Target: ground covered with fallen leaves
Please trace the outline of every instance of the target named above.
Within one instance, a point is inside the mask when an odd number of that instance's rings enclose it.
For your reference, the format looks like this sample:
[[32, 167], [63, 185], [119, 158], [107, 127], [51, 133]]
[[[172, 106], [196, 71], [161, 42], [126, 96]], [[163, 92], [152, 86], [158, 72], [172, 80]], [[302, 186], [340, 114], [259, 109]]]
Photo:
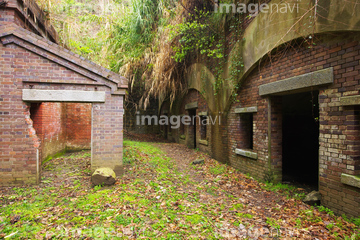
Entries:
[[[126, 140], [124, 144], [124, 162], [125, 172], [123, 176], [119, 177], [115, 185], [110, 187], [92, 186], [90, 180], [90, 152], [67, 154], [43, 164], [42, 183], [38, 186], [0, 188], [0, 238], [13, 239], [360, 239], [359, 219], [351, 221], [335, 215], [328, 209], [323, 207], [311, 207], [301, 202], [304, 192], [300, 189], [280, 184], [262, 183], [212, 159], [205, 154], [174, 143], [139, 142]], [[203, 159], [204, 163], [192, 166], [191, 161]]]

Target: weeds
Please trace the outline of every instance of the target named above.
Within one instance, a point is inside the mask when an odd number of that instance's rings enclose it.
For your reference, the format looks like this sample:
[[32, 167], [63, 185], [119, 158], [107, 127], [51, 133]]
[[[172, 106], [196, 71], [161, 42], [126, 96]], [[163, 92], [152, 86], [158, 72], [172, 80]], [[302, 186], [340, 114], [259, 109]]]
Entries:
[[[84, 171], [67, 170], [84, 175], [75, 175], [68, 181], [59, 181], [54, 178], [46, 178], [42, 180], [52, 184], [42, 184], [41, 187], [13, 188], [7, 195], [0, 195], [2, 210], [0, 214], [0, 238], [10, 236], [6, 239], [42, 239], [46, 238], [61, 239], [78, 239], [91, 237], [95, 239], [129, 239], [134, 237], [152, 239], [195, 239], [199, 238], [214, 239], [222, 238], [233, 231], [238, 231], [240, 225], [248, 230], [255, 229], [258, 224], [275, 229], [279, 237], [287, 236], [285, 231], [289, 226], [286, 221], [282, 221], [281, 217], [285, 219], [290, 212], [298, 211], [298, 215], [294, 214], [292, 227], [300, 232], [305, 228], [311, 229], [312, 225], [321, 224], [323, 214], [314, 208], [299, 211], [289, 205], [281, 207], [276, 205], [265, 211], [273, 216], [262, 215], [263, 205], [257, 205], [255, 198], [246, 198], [256, 186], [253, 180], [227, 170], [228, 166], [215, 163], [202, 165], [202, 170], [207, 177], [203, 182], [195, 181], [189, 173], [178, 171], [173, 160], [166, 157], [164, 153], [151, 144], [128, 141], [124, 141], [125, 150], [124, 155], [129, 160], [125, 165], [125, 173], [114, 186], [96, 186], [91, 188], [88, 183], [89, 178]], [[351, 229], [348, 224], [340, 218], [336, 219], [332, 217], [330, 210], [319, 206], [319, 210], [327, 213], [327, 218], [334, 219], [322, 229], [331, 232], [332, 237], [351, 239], [354, 234], [358, 234], [355, 229]], [[61, 158], [52, 160], [55, 174], [59, 166], [67, 169]], [[271, 185], [267, 187], [276, 191], [283, 191], [287, 187]], [[238, 192], [233, 192], [226, 188], [226, 184], [238, 188], [243, 188]], [[84, 156], [84, 153], [76, 154], [75, 160], [84, 161], [79, 156]], [[223, 185], [219, 184], [228, 178], [237, 180], [229, 181]], [[275, 196], [282, 201], [287, 201], [283, 196]], [[65, 162], [71, 162], [69, 156]], [[247, 183], [252, 187], [243, 186]]]

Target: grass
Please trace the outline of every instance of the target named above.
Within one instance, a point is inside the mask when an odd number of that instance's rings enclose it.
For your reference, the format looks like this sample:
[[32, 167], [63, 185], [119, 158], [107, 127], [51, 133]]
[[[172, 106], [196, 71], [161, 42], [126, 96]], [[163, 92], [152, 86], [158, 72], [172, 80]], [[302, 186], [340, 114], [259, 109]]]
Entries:
[[305, 197], [305, 193], [299, 191], [297, 187], [291, 185], [280, 183], [265, 182], [264, 186], [263, 184], [262, 187], [262, 188], [266, 190], [276, 192], [285, 195], [289, 198], [303, 199]]
[[[237, 179], [226, 184], [234, 185], [240, 181], [254, 183], [245, 176], [243, 180], [228, 167], [217, 163], [202, 165], [202, 171], [206, 171], [207, 178], [202, 182], [194, 181], [190, 173], [179, 172], [174, 161], [166, 157], [163, 152], [150, 143], [128, 141], [124, 141], [124, 150], [125, 174], [112, 187], [100, 186], [90, 187], [90, 177], [85, 169], [77, 171], [73, 168], [66, 173], [65, 181], [54, 178], [48, 178], [49, 183], [43, 183], [39, 186], [23, 187], [16, 187], [0, 195], [0, 200], [2, 207], [0, 214], [0, 237], [10, 236], [5, 239], [41, 239], [45, 238], [62, 239], [79, 239], [83, 238], [106, 239], [131, 239], [135, 238], [156, 239], [220, 239], [230, 232], [239, 230], [240, 223], [248, 228], [261, 224], [277, 230], [282, 237], [287, 236], [279, 230], [288, 227], [286, 222], [280, 220], [279, 216], [291, 217], [281, 212], [286, 208], [271, 209], [274, 215], [265, 217], [253, 202], [248, 202], [241, 199], [250, 193], [250, 188], [241, 196], [237, 193], [232, 194], [216, 183], [221, 179], [230, 178]], [[335, 237], [350, 237], [357, 232], [341, 219], [335, 218], [330, 211], [324, 208], [309, 208], [300, 212], [294, 216], [293, 224], [298, 232], [308, 233], [303, 228], [309, 228], [310, 224], [319, 224], [325, 212], [331, 223], [325, 228]], [[72, 157], [73, 163], [84, 161], [83, 156], [88, 157], [87, 153], [78, 153], [65, 158], [68, 163]], [[50, 161], [52, 168], [51, 173], [58, 174], [57, 169], [67, 167]], [[286, 187], [269, 185], [270, 190], [282, 190]], [[290, 211], [298, 211], [296, 207]]]

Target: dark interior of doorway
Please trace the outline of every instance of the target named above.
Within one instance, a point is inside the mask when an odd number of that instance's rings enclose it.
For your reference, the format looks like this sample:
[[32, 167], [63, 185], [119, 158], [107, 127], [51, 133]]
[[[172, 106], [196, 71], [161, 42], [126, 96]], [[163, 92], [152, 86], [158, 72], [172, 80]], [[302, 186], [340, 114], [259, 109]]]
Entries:
[[283, 118], [282, 131], [283, 136], [282, 155], [282, 164], [283, 182], [289, 182], [296, 185], [304, 185], [312, 189], [318, 190], [319, 154], [318, 156], [319, 146], [319, 118], [318, 91], [314, 91], [312, 92], [301, 93], [284, 96], [282, 98], [282, 114]]
[[196, 109], [191, 109], [193, 110], [189, 110], [189, 115], [191, 118], [191, 125], [188, 127], [190, 127], [189, 131], [189, 135], [191, 140], [190, 140], [191, 142], [191, 146], [192, 144], [194, 149], [198, 148], [197, 147], [196, 142], [196, 117], [195, 119], [196, 115]]

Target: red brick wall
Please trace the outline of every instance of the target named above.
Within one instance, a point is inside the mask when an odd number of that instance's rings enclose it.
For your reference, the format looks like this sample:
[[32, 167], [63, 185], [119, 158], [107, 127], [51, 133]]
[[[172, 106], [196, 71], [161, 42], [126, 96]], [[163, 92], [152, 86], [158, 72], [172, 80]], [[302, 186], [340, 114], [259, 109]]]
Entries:
[[38, 143], [32, 127], [32, 122], [29, 116], [29, 106], [21, 100], [22, 96], [22, 81], [14, 76], [17, 74], [12, 66], [14, 63], [13, 59], [17, 54], [13, 49], [5, 48], [0, 43], [0, 123], [0, 180], [0, 185], [17, 184], [21, 184], [25, 182], [32, 183], [36, 182], [36, 175], [37, 147]]
[[69, 150], [91, 149], [91, 104], [81, 103], [55, 103], [45, 102], [43, 103], [32, 103], [30, 110], [31, 118], [33, 121], [33, 125], [36, 132], [41, 141], [41, 159], [43, 160], [50, 156], [66, 149]]
[[[268, 83], [331, 67], [334, 69], [334, 84], [320, 88], [319, 97], [320, 122], [319, 151], [320, 181], [319, 188], [323, 197], [322, 202], [325, 206], [329, 207], [339, 214], [345, 213], [354, 216], [360, 216], [360, 189], [341, 183], [340, 178], [342, 173], [356, 175], [360, 173], [360, 166], [359, 162], [360, 154], [359, 140], [360, 124], [359, 110], [355, 107], [341, 107], [339, 101], [341, 97], [359, 94], [360, 66], [360, 53], [359, 34], [336, 33], [314, 37], [316, 45], [311, 46], [297, 42], [293, 43], [291, 47], [279, 50], [271, 60], [263, 59], [260, 66], [256, 67], [244, 81], [238, 93], [237, 102], [233, 103], [228, 113], [228, 124], [229, 158], [231, 164], [242, 171], [247, 172], [259, 178], [264, 178], [267, 172], [268, 140], [268, 125], [267, 121], [268, 97], [259, 97], [259, 86]], [[247, 158], [235, 154], [234, 151], [240, 140], [239, 115], [234, 113], [235, 107], [250, 107], [257, 106], [259, 111], [254, 114], [254, 151], [259, 155], [257, 160]], [[271, 97], [272, 117], [271, 122], [272, 130], [271, 134], [272, 142], [272, 167], [279, 180], [281, 176], [282, 135], [281, 118], [281, 99], [277, 97]]]
[[66, 103], [65, 105], [66, 137], [66, 148], [71, 150], [84, 149], [90, 149], [91, 147], [91, 104], [85, 103], [80, 104], [78, 103]]
[[[94, 81], [89, 79], [62, 66], [13, 44], [5, 47], [0, 43], [0, 124], [0, 185], [31, 183], [36, 183], [36, 169], [37, 149], [39, 150], [41, 157], [45, 157], [48, 152], [41, 154], [42, 148], [35, 147], [38, 142], [30, 117], [30, 108], [28, 104], [22, 101], [22, 88], [30, 88], [33, 83], [24, 83], [23, 81], [35, 80], [45, 82], [41, 85], [37, 84], [33, 88], [40, 89], [51, 89], [64, 90], [68, 89], [75, 90], [94, 90], [94, 86], [78, 85], [64, 85], [60, 83], [65, 81], [75, 83], [80, 81], [86, 83], [93, 83]], [[64, 137], [59, 129], [63, 125], [59, 123], [61, 112], [61, 108], [59, 104], [42, 103], [44, 107], [37, 110], [44, 111], [45, 117], [42, 118], [42, 123], [49, 123], [41, 127], [35, 126], [43, 139], [39, 139], [46, 145], [51, 144], [51, 153], [55, 153], [59, 149], [57, 145], [63, 146], [60, 140]], [[82, 132], [81, 136], [72, 135], [69, 139], [73, 140], [79, 138], [83, 143], [85, 134], [87, 134], [92, 130], [87, 129]], [[122, 102], [116, 102], [118, 108], [122, 108]], [[98, 87], [98, 91], [104, 91], [106, 87]], [[48, 82], [60, 82], [50, 86]], [[83, 109], [80, 111], [90, 112], [90, 110]], [[35, 124], [37, 124], [37, 119], [35, 116]], [[90, 119], [83, 123], [89, 123]], [[121, 140], [119, 143], [122, 146]]]
[[64, 118], [62, 103], [48, 103], [31, 103], [30, 114], [31, 118], [33, 121], [33, 125], [37, 135], [41, 141], [41, 159], [43, 160], [49, 156], [57, 153], [65, 149], [66, 145], [66, 132], [64, 128], [64, 123], [62, 119]]

